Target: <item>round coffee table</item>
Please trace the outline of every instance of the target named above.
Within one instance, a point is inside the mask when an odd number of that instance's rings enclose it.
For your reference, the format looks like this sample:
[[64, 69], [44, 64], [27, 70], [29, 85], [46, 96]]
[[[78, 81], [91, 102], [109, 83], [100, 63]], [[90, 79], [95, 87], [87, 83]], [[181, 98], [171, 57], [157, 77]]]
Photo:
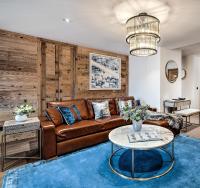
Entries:
[[[148, 180], [160, 177], [168, 173], [173, 167], [175, 162], [174, 155], [174, 134], [169, 130], [165, 128], [159, 126], [151, 125], [147, 125], [143, 124], [142, 129], [140, 133], [148, 132], [150, 134], [154, 132], [158, 132], [157, 133], [161, 139], [162, 140], [156, 141], [132, 142], [130, 142], [128, 135], [134, 133], [138, 134], [138, 132], [134, 132], [133, 127], [132, 125], [125, 126], [117, 128], [113, 130], [109, 133], [109, 139], [111, 142], [112, 151], [111, 155], [109, 159], [109, 165], [112, 171], [122, 177], [125, 178], [132, 180], [139, 180], [141, 181]], [[156, 174], [155, 176], [145, 177], [136, 177], [134, 169], [135, 164], [134, 153], [138, 150], [154, 150], [152, 149], [157, 149], [163, 151], [170, 158], [169, 163], [169, 167], [166, 169], [160, 174]], [[130, 176], [127, 175], [121, 172], [113, 166], [113, 157], [117, 155], [118, 152], [123, 149], [126, 149], [131, 150], [131, 171]], [[170, 145], [170, 151], [168, 151], [166, 147], [168, 147], [166, 146]], [[114, 146], [117, 146], [117, 150], [114, 151]]]

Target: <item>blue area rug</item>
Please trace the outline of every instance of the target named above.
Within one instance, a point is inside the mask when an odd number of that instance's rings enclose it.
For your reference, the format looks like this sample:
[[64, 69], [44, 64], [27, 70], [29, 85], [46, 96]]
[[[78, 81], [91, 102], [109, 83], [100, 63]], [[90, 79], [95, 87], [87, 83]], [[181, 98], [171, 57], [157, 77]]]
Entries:
[[[164, 166], [169, 166], [167, 165], [172, 163], [164, 164], [163, 158], [165, 158], [164, 151], [162, 154], [161, 151], [153, 150], [146, 150], [144, 151], [140, 150], [136, 150], [138, 151], [134, 151], [134, 172], [137, 173], [152, 172], [153, 175], [154, 173], [154, 171], [158, 171], [159, 170]], [[117, 170], [120, 171], [125, 171], [130, 173], [132, 171], [131, 166], [132, 159], [131, 150], [122, 150], [120, 155], [115, 156], [112, 161], [113, 161], [115, 168], [119, 169]], [[169, 157], [165, 157], [168, 158], [168, 162], [170, 160]], [[163, 153], [163, 157], [162, 155]]]
[[[109, 169], [108, 161], [111, 151], [110, 143], [108, 142], [83, 150], [63, 156], [51, 161], [42, 161], [27, 165], [7, 171], [3, 179], [3, 188], [112, 188], [116, 187], [121, 188], [174, 188], [200, 188], [200, 140], [194, 139], [184, 136], [180, 136], [175, 139], [175, 152], [176, 162], [174, 168], [166, 175], [160, 178], [143, 182], [127, 180], [116, 175]], [[159, 155], [159, 154], [154, 151], [146, 154], [150, 157], [155, 154], [157, 160], [149, 162], [154, 164], [150, 169], [146, 169], [146, 165], [137, 167], [138, 171], [144, 170], [151, 171], [159, 169], [163, 165], [163, 161]], [[118, 165], [121, 170], [129, 171], [129, 165], [125, 164], [123, 161], [130, 156], [128, 149], [121, 157]], [[138, 157], [141, 156], [141, 153], [137, 153]]]

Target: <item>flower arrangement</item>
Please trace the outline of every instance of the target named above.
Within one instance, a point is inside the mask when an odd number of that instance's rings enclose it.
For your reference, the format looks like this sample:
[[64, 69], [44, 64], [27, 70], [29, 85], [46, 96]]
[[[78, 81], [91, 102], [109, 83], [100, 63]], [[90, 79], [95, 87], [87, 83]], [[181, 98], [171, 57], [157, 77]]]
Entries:
[[24, 102], [24, 103], [19, 106], [17, 106], [14, 112], [15, 115], [29, 115], [30, 113], [34, 113], [35, 111], [33, 108], [33, 106], [27, 103], [26, 99]]
[[143, 106], [137, 106], [134, 108], [133, 109], [128, 107], [128, 106], [125, 107], [123, 113], [123, 119], [127, 120], [125, 121], [130, 120], [134, 122], [135, 121], [137, 122], [145, 120], [145, 119], [147, 115], [147, 111], [149, 107], [150, 106], [147, 105]]

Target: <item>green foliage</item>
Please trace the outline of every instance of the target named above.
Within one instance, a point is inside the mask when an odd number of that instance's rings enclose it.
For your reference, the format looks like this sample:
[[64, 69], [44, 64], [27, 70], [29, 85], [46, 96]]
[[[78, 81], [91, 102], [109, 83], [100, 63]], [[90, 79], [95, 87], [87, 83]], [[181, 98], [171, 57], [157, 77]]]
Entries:
[[127, 106], [124, 108], [123, 113], [122, 115], [125, 120], [128, 120], [137, 121], [137, 122], [141, 120], [144, 120], [147, 115], [147, 111], [149, 107], [148, 105], [144, 106], [138, 106], [132, 109], [133, 108], [130, 108]]
[[23, 114], [30, 115], [28, 114], [33, 113], [36, 111], [34, 110], [32, 105], [27, 103], [26, 99], [24, 102], [24, 103], [19, 106], [17, 106], [14, 112], [14, 114], [19, 115], [25, 115]]

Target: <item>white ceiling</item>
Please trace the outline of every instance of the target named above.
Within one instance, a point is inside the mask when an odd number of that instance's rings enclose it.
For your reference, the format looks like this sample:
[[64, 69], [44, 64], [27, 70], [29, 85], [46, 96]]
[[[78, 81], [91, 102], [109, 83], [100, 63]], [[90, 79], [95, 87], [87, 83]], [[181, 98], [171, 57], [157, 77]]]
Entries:
[[[114, 7], [122, 2], [122, 0], [0, 0], [0, 28], [41, 37], [52, 39], [85, 46], [128, 54], [128, 45], [125, 41], [125, 34], [126, 36], [125, 26], [118, 21], [114, 12]], [[173, 49], [174, 48], [178, 48], [200, 42], [200, 23], [199, 19], [200, 7], [200, 0], [160, 0], [170, 7], [170, 11], [167, 20], [163, 23], [161, 23], [161, 41], [160, 45]], [[67, 24], [61, 20], [66, 17], [71, 19], [71, 23]]]
[[199, 57], [200, 53], [200, 43], [197, 43], [190, 45], [179, 48], [181, 51], [182, 49], [182, 54], [183, 56], [194, 55], [198, 55]]

